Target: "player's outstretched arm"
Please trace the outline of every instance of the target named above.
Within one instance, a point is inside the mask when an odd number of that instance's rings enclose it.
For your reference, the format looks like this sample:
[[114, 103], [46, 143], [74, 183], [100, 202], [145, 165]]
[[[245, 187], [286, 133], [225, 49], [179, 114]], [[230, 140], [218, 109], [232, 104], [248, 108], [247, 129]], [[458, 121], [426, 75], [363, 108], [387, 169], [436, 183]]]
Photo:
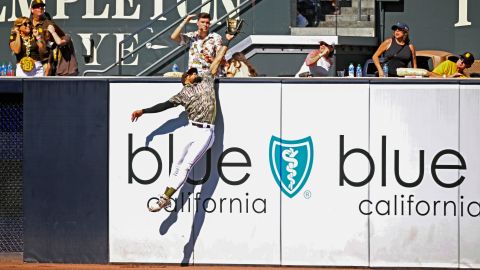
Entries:
[[236, 36], [231, 34], [226, 34], [225, 37], [227, 41], [227, 43], [223, 45], [217, 53], [215, 58], [210, 67], [210, 73], [212, 74], [216, 74], [218, 70], [218, 68], [223, 59], [228, 48], [230, 41]]
[[165, 101], [167, 102], [160, 103], [153, 106], [149, 108], [137, 110], [135, 110], [132, 114], [131, 118], [132, 122], [137, 121], [139, 117], [140, 117], [145, 113], [155, 113], [164, 111], [175, 106], [171, 101]]

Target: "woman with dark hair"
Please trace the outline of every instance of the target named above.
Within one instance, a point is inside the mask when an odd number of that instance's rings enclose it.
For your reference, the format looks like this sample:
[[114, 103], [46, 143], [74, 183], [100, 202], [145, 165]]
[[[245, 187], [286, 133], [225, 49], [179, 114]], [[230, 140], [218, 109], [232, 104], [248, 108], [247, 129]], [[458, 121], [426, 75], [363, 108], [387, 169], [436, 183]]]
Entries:
[[251, 64], [246, 58], [244, 54], [240, 52], [237, 52], [232, 55], [232, 58], [228, 61], [227, 76], [228, 77], [256, 77], [257, 73], [253, 66]]
[[410, 62], [412, 63], [411, 67], [417, 68], [415, 47], [411, 43], [409, 37], [409, 26], [403, 23], [398, 22], [392, 26], [393, 33], [392, 37], [382, 42], [377, 50], [372, 57], [372, 59], [378, 71], [379, 77], [384, 77], [383, 67], [379, 58], [384, 53], [384, 64], [386, 64], [388, 68], [388, 76], [397, 77], [397, 68], [406, 68]]
[[10, 43], [9, 43], [11, 51], [15, 54], [17, 61], [16, 76], [21, 77], [35, 77], [44, 76], [44, 70], [41, 61], [41, 54], [46, 52], [46, 46], [41, 32], [34, 29], [32, 31], [32, 24], [29, 18], [25, 17], [19, 17], [14, 22], [10, 37]]

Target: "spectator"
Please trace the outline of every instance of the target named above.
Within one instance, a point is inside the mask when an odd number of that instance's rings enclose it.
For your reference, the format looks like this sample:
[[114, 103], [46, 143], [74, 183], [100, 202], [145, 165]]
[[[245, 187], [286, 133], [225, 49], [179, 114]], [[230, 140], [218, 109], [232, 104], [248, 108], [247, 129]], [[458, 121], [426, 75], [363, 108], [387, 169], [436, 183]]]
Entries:
[[297, 73], [295, 77], [325, 77], [329, 75], [330, 68], [333, 62], [332, 59], [334, 51], [334, 47], [331, 45], [323, 41], [319, 41], [319, 49], [313, 51], [308, 54], [301, 68]]
[[45, 35], [45, 41], [47, 48], [46, 53], [42, 55], [42, 64], [44, 65], [45, 75], [49, 76], [56, 75], [78, 75], [78, 65], [70, 36], [65, 34], [54, 22], [49, 19], [48, 13], [45, 12], [45, 4], [43, 0], [32, 0], [30, 5], [31, 19], [33, 23], [33, 27]]
[[[181, 45], [189, 44], [189, 52], [188, 69], [196, 67], [200, 76], [209, 72], [209, 69], [219, 50], [222, 46], [222, 39], [220, 35], [216, 33], [209, 33], [211, 17], [209, 13], [199, 13], [197, 21], [197, 31], [185, 33], [181, 33], [182, 30], [190, 20], [197, 15], [188, 15], [178, 27], [174, 31], [170, 38]], [[223, 75], [223, 68], [219, 68], [217, 75]]]
[[71, 37], [69, 34], [65, 34], [63, 37], [59, 37], [52, 25], [48, 25], [48, 30], [53, 37], [55, 41], [55, 45], [49, 56], [48, 63], [49, 70], [51, 71], [51, 75], [62, 76], [78, 76], [78, 63], [75, 55], [75, 51]]
[[461, 78], [465, 78], [470, 77], [464, 73], [465, 69], [470, 68], [472, 64], [473, 64], [475, 60], [473, 55], [469, 52], [465, 52], [464, 54], [460, 55], [456, 63], [449, 60], [447, 60], [441, 63], [431, 72], [429, 72], [429, 77], [445, 77], [454, 78], [458, 77]]
[[297, 12], [307, 20], [309, 28], [310, 27], [316, 26], [318, 22], [318, 9], [317, 0], [297, 0]]
[[392, 37], [381, 43], [381, 44], [372, 57], [372, 59], [378, 71], [379, 77], [383, 77], [384, 75], [382, 64], [380, 62], [379, 57], [384, 53], [384, 62], [388, 67], [388, 76], [397, 77], [396, 68], [406, 68], [411, 61], [413, 69], [417, 67], [415, 47], [411, 43], [409, 37], [409, 26], [403, 23], [398, 22], [392, 26], [393, 33]]
[[34, 28], [32, 31], [32, 24], [29, 18], [25, 17], [20, 17], [15, 20], [10, 37], [10, 48], [15, 55], [17, 61], [16, 76], [21, 77], [37, 77], [44, 76], [44, 70], [41, 61], [41, 54], [45, 52], [45, 43], [42, 34]]
[[299, 11], [297, 10], [296, 22], [296, 26], [299, 27], [307, 27], [309, 23], [305, 16]]
[[232, 57], [229, 61], [227, 72], [227, 77], [254, 77], [258, 76], [256, 71], [252, 65], [246, 58], [244, 54], [240, 52], [237, 52], [232, 55]]

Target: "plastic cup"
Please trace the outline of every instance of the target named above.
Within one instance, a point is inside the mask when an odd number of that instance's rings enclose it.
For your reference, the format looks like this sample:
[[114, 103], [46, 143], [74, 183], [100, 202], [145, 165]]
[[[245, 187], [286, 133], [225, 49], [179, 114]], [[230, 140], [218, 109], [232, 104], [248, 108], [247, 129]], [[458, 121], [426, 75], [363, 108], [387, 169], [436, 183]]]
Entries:
[[340, 71], [337, 71], [337, 77], [344, 77], [345, 75], [344, 70]]

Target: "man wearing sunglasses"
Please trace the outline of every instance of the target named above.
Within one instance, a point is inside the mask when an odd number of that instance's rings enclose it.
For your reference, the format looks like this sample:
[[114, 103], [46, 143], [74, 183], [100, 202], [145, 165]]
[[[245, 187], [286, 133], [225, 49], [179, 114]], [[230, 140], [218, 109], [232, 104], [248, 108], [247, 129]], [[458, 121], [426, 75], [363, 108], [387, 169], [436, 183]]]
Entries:
[[34, 29], [36, 29], [44, 35], [45, 40], [47, 48], [47, 53], [42, 56], [42, 63], [44, 66], [46, 76], [51, 76], [56, 75], [52, 64], [55, 59], [53, 60], [54, 49], [58, 46], [62, 46], [67, 45], [68, 41], [65, 37], [69, 37], [52, 21], [47, 18], [45, 12], [45, 4], [43, 0], [32, 0], [30, 4], [31, 19], [33, 24]]
[[434, 77], [457, 78], [465, 78], [469, 77], [464, 71], [472, 66], [475, 60], [473, 55], [469, 52], [465, 52], [464, 54], [460, 55], [458, 60], [455, 62], [448, 60], [441, 63], [431, 72], [429, 72], [429, 77]]

